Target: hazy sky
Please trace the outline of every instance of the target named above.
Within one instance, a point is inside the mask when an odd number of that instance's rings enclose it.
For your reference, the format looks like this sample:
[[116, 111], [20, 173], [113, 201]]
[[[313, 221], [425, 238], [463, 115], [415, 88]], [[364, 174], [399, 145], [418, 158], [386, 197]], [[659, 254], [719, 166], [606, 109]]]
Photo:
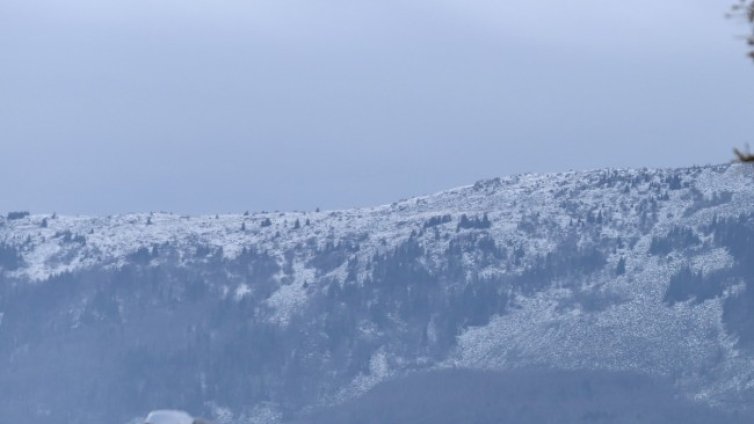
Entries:
[[482, 178], [518, 173], [606, 167], [681, 166], [728, 161], [731, 147], [753, 140], [754, 65], [745, 59], [745, 25], [723, 18], [732, 0], [542, 0], [1, 0], [0, 5], [0, 210], [94, 214], [157, 210], [197, 213], [255, 210], [333, 208], [373, 205], [471, 183]]

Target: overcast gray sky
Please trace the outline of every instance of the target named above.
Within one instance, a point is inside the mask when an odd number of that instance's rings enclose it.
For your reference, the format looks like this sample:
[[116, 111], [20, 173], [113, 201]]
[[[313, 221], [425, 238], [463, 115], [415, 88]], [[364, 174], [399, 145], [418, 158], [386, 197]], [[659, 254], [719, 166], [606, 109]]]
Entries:
[[482, 178], [518, 173], [606, 167], [665, 167], [729, 161], [731, 147], [753, 140], [754, 65], [745, 59], [745, 25], [724, 19], [730, 0], [542, 0], [2, 0], [0, 10], [0, 210], [94, 214], [157, 210], [194, 214], [251, 210], [334, 208], [374, 205], [470, 183]]

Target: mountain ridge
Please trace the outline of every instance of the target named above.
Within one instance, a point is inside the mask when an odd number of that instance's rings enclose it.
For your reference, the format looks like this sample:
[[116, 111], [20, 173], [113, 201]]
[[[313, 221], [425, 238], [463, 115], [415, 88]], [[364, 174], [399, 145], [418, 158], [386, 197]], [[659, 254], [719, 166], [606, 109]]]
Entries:
[[[374, 221], [382, 219], [388, 214], [408, 209], [414, 209], [418, 218], [422, 218], [421, 213], [442, 213], [442, 209], [434, 211], [419, 207], [424, 202], [440, 203], [450, 197], [483, 192], [488, 196], [507, 186], [519, 190], [547, 189], [546, 182], [582, 178], [586, 179], [601, 178], [613, 174], [627, 176], [650, 175], [658, 177], [676, 172], [731, 169], [727, 164], [686, 168], [634, 169], [601, 169], [539, 174], [531, 173], [480, 180], [473, 184], [445, 190], [429, 195], [412, 197], [395, 202], [374, 207], [347, 209], [318, 212], [265, 212], [196, 216], [167, 213], [134, 213], [104, 216], [36, 214], [14, 219], [8, 219], [12, 212], [0, 218], [0, 236], [5, 244], [20, 245], [39, 242], [33, 237], [41, 235], [50, 241], [54, 238], [60, 238], [58, 245], [76, 241], [93, 244], [101, 251], [104, 260], [135, 253], [140, 248], [175, 240], [181, 237], [218, 237], [223, 243], [227, 254], [231, 256], [241, 251], [236, 243], [269, 243], [277, 232], [294, 225], [297, 219], [302, 226], [307, 218], [315, 224], [314, 232], [305, 232], [304, 237], [320, 236], [329, 218], [363, 218]], [[25, 276], [34, 279], [42, 279], [69, 270], [64, 267], [60, 269], [30, 269]], [[468, 205], [470, 213], [484, 213], [484, 206], [491, 207], [500, 205], [475, 203]], [[98, 228], [111, 227], [115, 231], [101, 235], [91, 233]], [[448, 208], [448, 212], [463, 213], [463, 209], [456, 206]], [[262, 222], [267, 219], [273, 224], [264, 232]], [[247, 222], [249, 226], [248, 231], [237, 231]], [[179, 231], [172, 235], [160, 230]], [[127, 235], [127, 240], [118, 237], [119, 233]], [[37, 265], [35, 258], [30, 258], [29, 263]], [[112, 246], [124, 240], [123, 246]], [[44, 256], [36, 259], [50, 259]]]
[[[123, 423], [139, 409], [183, 407], [228, 423], [281, 422], [309, 408], [337, 403], [362, 395], [381, 382], [425, 369], [464, 368], [501, 371], [528, 367], [641, 373], [670, 380], [683, 396], [714, 407], [746, 411], [754, 408], [753, 324], [754, 279], [754, 197], [754, 171], [745, 165], [719, 165], [676, 169], [598, 170], [502, 177], [372, 208], [314, 212], [281, 212], [190, 217], [163, 213], [94, 217], [32, 215], [0, 219], [0, 358], [14, 365], [0, 375], [28, 387], [29, 399], [12, 395], [0, 403], [0, 417], [17, 419], [14, 410], [49, 409], [51, 413], [34, 415], [40, 424], [65, 416], [68, 422], [93, 423], [97, 420], [68, 410], [56, 392], [39, 395], [17, 378], [39, 379], [38, 360], [52, 361], [48, 372], [69, 383], [84, 374], [88, 390], [121, 382], [103, 401]], [[96, 374], [79, 357], [109, 351]], [[52, 360], [48, 351], [66, 340], [76, 341]], [[92, 416], [102, 418], [103, 406], [93, 406]], [[83, 402], [75, 390], [69, 400]]]

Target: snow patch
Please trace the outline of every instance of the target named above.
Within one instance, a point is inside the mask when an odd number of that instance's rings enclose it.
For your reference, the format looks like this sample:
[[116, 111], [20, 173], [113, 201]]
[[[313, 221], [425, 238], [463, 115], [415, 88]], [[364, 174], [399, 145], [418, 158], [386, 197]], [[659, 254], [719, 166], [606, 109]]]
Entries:
[[240, 301], [246, 296], [251, 294], [252, 292], [251, 288], [246, 284], [242, 282], [236, 289], [234, 293], [234, 298], [236, 301]]

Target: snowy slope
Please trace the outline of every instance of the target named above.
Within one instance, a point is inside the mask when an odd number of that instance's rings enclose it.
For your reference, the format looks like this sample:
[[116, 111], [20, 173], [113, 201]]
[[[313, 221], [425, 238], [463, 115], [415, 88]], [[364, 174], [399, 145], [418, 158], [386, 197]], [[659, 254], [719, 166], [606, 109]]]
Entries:
[[[491, 233], [496, 239], [520, 242], [534, 251], [548, 249], [548, 239], [534, 240], [517, 231], [518, 223], [528, 215], [538, 213], [563, 229], [571, 219], [583, 218], [586, 212], [600, 211], [610, 219], [602, 230], [606, 236], [622, 235], [626, 238], [639, 235], [636, 228], [640, 212], [636, 207], [651, 197], [667, 192], [671, 197], [661, 203], [654, 232], [658, 233], [680, 223], [698, 225], [716, 214], [736, 213], [749, 207], [754, 191], [750, 169], [735, 165], [731, 166], [694, 168], [677, 171], [671, 170], [604, 170], [550, 174], [528, 174], [490, 180], [428, 196], [414, 198], [375, 208], [319, 212], [285, 212], [203, 216], [189, 216], [166, 213], [150, 213], [119, 215], [105, 217], [34, 215], [15, 220], [0, 220], [0, 240], [21, 250], [25, 265], [13, 273], [14, 277], [42, 280], [57, 273], [94, 266], [122, 264], [127, 256], [141, 248], [168, 243], [187, 251], [198, 243], [223, 249], [226, 257], [235, 257], [245, 245], [279, 254], [312, 238], [337, 240], [367, 233], [370, 238], [393, 247], [432, 216], [488, 213], [495, 226]], [[668, 190], [667, 178], [678, 175], [682, 184], [690, 184], [694, 190], [709, 199], [717, 193], [736, 193], [732, 202], [700, 209], [690, 216], [682, 216], [699, 201], [687, 190]], [[624, 185], [605, 187], [605, 179], [641, 179], [640, 183], [626, 190]], [[85, 243], [70, 243], [63, 239], [66, 232], [85, 237]], [[578, 204], [567, 210], [562, 203], [578, 195]], [[270, 227], [259, 227], [263, 219], [271, 219]], [[296, 231], [291, 230], [297, 219], [303, 227]], [[48, 223], [46, 229], [41, 226], [43, 219]], [[645, 243], [652, 234], [644, 234]]]
[[[191, 367], [206, 367], [205, 376], [192, 382], [209, 413], [222, 409], [229, 422], [257, 415], [276, 421], [290, 411], [354, 397], [387, 378], [420, 369], [454, 367], [509, 369], [534, 365], [566, 369], [630, 370], [671, 378], [685, 395], [712, 405], [748, 409], [754, 407], [754, 353], [744, 340], [751, 336], [740, 322], [747, 322], [748, 250], [740, 250], [723, 222], [728, 218], [748, 232], [754, 213], [754, 169], [739, 164], [678, 169], [603, 170], [505, 177], [373, 208], [336, 211], [267, 213], [187, 217], [165, 212], [98, 217], [34, 215], [0, 221], [0, 267], [6, 288], [0, 310], [12, 331], [20, 331], [19, 316], [7, 310], [20, 291], [45, 294], [56, 281], [70, 281], [81, 292], [76, 301], [44, 309], [52, 318], [95, 329], [108, 323], [130, 334], [149, 324], [143, 313], [137, 319], [137, 301], [152, 293], [134, 281], [135, 292], [124, 291], [114, 282], [124, 269], [157, 270], [168, 275], [170, 292], [155, 303], [179, 310], [190, 302], [215, 317], [211, 324], [189, 320], [191, 335], [168, 335], [170, 328], [154, 329], [154, 338], [174, 338], [176, 347], [208, 335], [215, 344], [270, 363], [268, 370], [241, 366], [235, 375], [261, 380], [245, 401], [228, 401], [213, 385], [229, 385], [233, 378], [228, 370], [212, 369], [212, 348]], [[35, 344], [0, 342], [1, 355], [34, 355]], [[98, 309], [87, 322], [87, 312], [98, 306], [96, 292], [118, 304], [110, 316]], [[269, 348], [240, 344], [235, 334], [269, 338]], [[316, 396], [285, 391], [288, 380], [317, 391]], [[202, 294], [190, 297], [187, 280], [201, 279]], [[83, 284], [94, 274], [109, 281], [105, 289]], [[302, 378], [292, 370], [316, 366], [324, 371]], [[699, 281], [698, 286], [683, 286], [687, 274]], [[83, 349], [96, 349], [95, 338], [82, 343]], [[185, 354], [185, 348], [175, 347], [166, 357]], [[269, 385], [260, 373], [281, 382]], [[273, 359], [278, 352], [290, 359]]]

